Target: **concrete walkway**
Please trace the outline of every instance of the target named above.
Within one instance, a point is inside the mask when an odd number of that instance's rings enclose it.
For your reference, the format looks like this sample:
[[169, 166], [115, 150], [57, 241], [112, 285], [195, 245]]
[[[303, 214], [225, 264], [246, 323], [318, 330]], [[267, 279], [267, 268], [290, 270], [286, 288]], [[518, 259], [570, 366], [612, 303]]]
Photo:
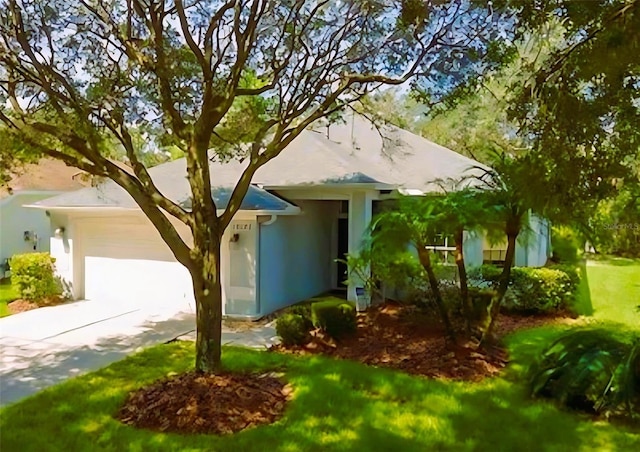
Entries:
[[[163, 343], [176, 338], [195, 339], [195, 316], [190, 306], [143, 306], [117, 305], [95, 301], [82, 301], [54, 307], [43, 308], [0, 319], [0, 405], [11, 403], [69, 378], [98, 369], [149, 346]], [[265, 348], [276, 342], [274, 325], [245, 325], [239, 329], [234, 321], [233, 327], [223, 326], [223, 343], [259, 348]]]

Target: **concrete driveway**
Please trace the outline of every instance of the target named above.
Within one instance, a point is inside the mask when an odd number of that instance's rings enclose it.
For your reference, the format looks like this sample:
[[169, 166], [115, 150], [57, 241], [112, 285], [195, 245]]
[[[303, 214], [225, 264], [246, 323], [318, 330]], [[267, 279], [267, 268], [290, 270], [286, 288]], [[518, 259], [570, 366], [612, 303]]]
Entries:
[[144, 347], [168, 341], [195, 329], [195, 317], [192, 307], [187, 304], [143, 305], [139, 306], [92, 301], [81, 301], [58, 306], [37, 309], [0, 319], [0, 404], [5, 405], [73, 376], [97, 369], [120, 359]]
[[[195, 338], [195, 320], [194, 307], [186, 303], [133, 305], [108, 303], [103, 301], [80, 301], [58, 306], [37, 309], [0, 319], [0, 405], [6, 405], [74, 376], [98, 369], [146, 347], [178, 338], [190, 340]], [[259, 348], [264, 348], [278, 341], [273, 324], [253, 324], [246, 322], [223, 323], [223, 343]]]

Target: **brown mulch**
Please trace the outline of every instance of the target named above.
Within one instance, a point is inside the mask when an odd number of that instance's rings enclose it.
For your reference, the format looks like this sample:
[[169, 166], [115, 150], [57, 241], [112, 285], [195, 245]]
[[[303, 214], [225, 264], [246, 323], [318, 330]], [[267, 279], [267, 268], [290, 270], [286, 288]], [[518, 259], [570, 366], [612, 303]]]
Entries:
[[123, 423], [141, 428], [162, 432], [230, 434], [256, 425], [273, 423], [281, 417], [292, 391], [291, 387], [280, 380], [278, 375], [272, 373], [257, 375], [229, 374], [207, 374], [191, 372], [162, 380], [131, 393], [116, 417]]
[[22, 299], [18, 299], [8, 303], [7, 307], [11, 315], [17, 314], [23, 312], [43, 307], [54, 306], [63, 304], [67, 301], [64, 297], [55, 296], [36, 302], [30, 301]]
[[[480, 349], [474, 341], [458, 339], [457, 344], [446, 340], [442, 328], [434, 319], [433, 315], [426, 314], [412, 306], [401, 305], [387, 302], [358, 315], [358, 327], [356, 333], [337, 342], [330, 339], [317, 332], [312, 332], [312, 340], [306, 345], [299, 347], [285, 347], [277, 344], [270, 350], [296, 354], [321, 354], [358, 361], [368, 365], [398, 369], [411, 374], [423, 375], [429, 377], [455, 380], [476, 381], [499, 374], [508, 362], [508, 352], [500, 346], [487, 346]], [[496, 334], [498, 338], [518, 329], [533, 327], [556, 321], [557, 316], [522, 316], [501, 314]]]

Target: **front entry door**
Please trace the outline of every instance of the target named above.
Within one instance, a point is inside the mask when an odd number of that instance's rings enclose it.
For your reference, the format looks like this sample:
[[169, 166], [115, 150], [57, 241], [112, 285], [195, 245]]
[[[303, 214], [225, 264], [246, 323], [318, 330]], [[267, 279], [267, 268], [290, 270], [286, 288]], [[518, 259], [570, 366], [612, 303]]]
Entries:
[[[337, 259], [344, 260], [348, 252], [348, 236], [349, 222], [348, 218], [338, 218], [338, 225], [337, 248]], [[348, 277], [348, 272], [347, 265], [343, 262], [337, 262], [337, 287], [342, 288], [346, 286], [345, 281]]]

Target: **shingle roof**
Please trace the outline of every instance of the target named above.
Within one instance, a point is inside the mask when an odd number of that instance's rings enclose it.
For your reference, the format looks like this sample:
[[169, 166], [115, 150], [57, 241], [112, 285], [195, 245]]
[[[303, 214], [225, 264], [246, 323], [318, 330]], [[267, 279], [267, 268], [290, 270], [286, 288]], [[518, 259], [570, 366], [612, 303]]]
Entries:
[[24, 191], [51, 191], [55, 192], [76, 190], [85, 186], [76, 176], [82, 172], [79, 169], [68, 166], [61, 161], [47, 158], [43, 158], [37, 163], [27, 164], [17, 169], [8, 183], [0, 186], [0, 199], [10, 195], [11, 192]]
[[[386, 187], [426, 192], [438, 190], [437, 180], [460, 178], [478, 171], [479, 163], [412, 133], [392, 126], [383, 126], [378, 130], [362, 116], [354, 115], [345, 123], [331, 125], [328, 130], [324, 127], [304, 131], [280, 155], [259, 169], [253, 178], [253, 183], [240, 208], [250, 210], [282, 210], [293, 206], [280, 198], [262, 189], [302, 186], [314, 186], [332, 184], [375, 184]], [[95, 187], [64, 194], [39, 202], [41, 206], [93, 207], [108, 206], [128, 208], [135, 208], [136, 204], [126, 192], [110, 180]], [[166, 196], [187, 209], [190, 205], [190, 189], [186, 177], [186, 159], [179, 159], [150, 169], [150, 174], [160, 191]], [[233, 161], [226, 163], [212, 161], [210, 165], [214, 198], [219, 208], [225, 208], [232, 190], [248, 162]]]

